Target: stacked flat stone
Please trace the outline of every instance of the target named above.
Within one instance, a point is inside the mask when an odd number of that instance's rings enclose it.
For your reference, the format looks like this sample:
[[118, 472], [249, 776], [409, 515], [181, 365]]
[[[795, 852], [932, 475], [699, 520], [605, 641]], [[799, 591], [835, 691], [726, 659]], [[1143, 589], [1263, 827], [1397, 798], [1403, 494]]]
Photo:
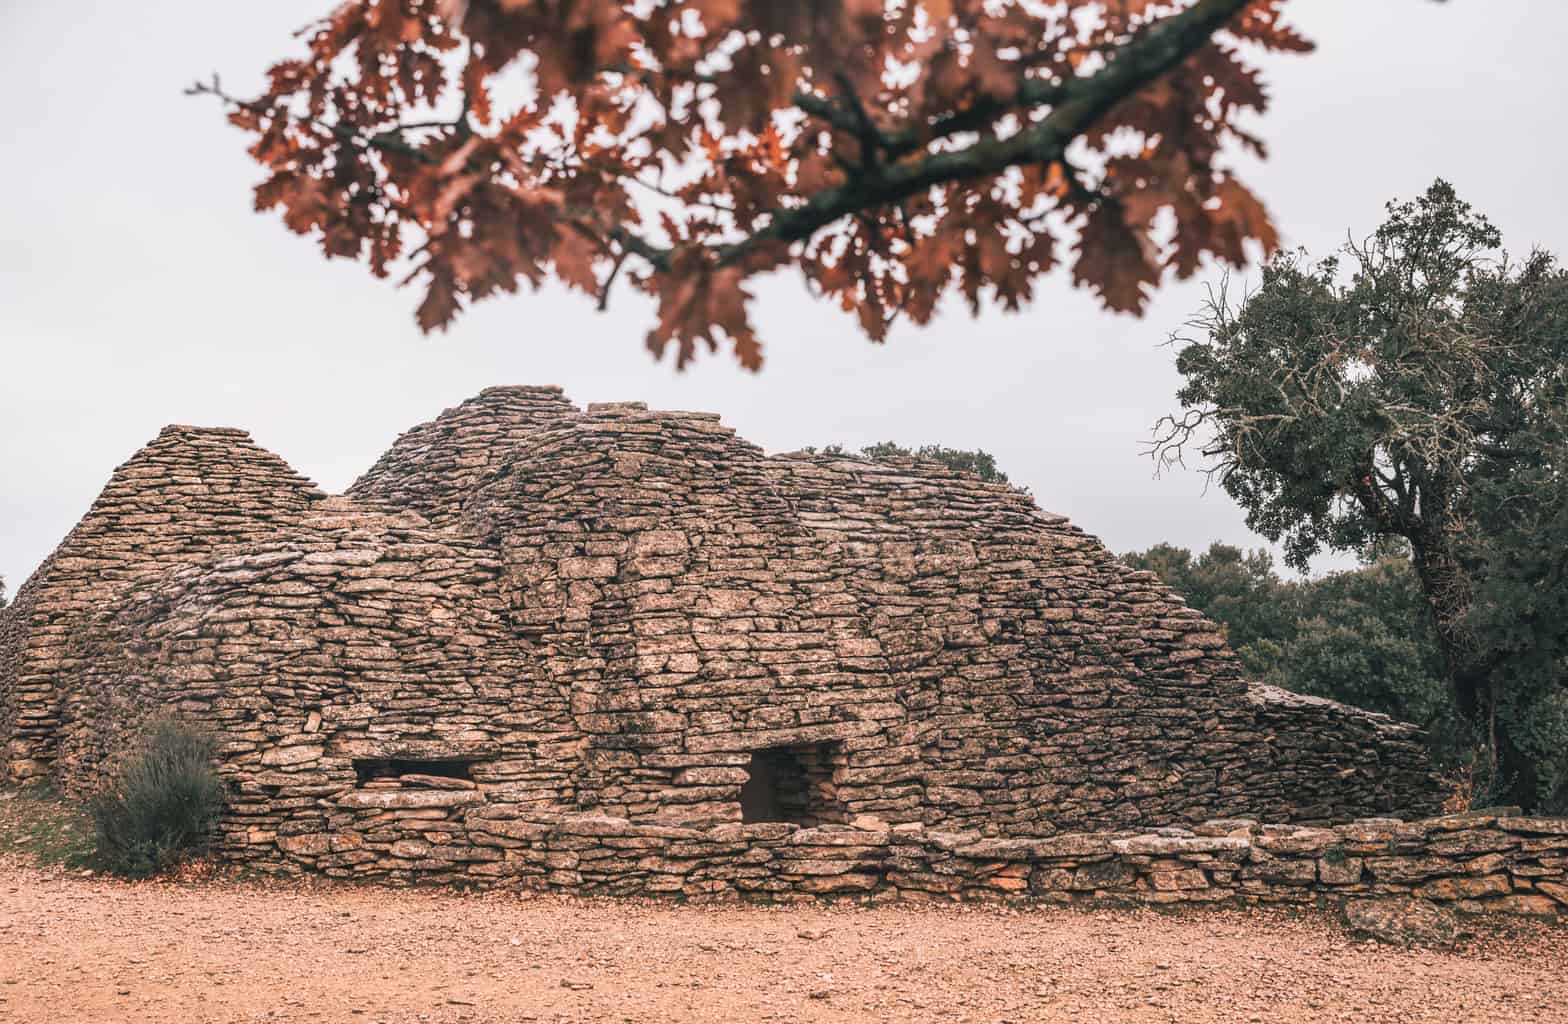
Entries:
[[1254, 728], [1266, 737], [1270, 757], [1267, 770], [1253, 773], [1248, 781], [1255, 812], [1266, 820], [1336, 822], [1355, 815], [1345, 813], [1344, 794], [1348, 787], [1382, 795], [1368, 799], [1385, 801], [1385, 806], [1398, 805], [1398, 794], [1419, 791], [1429, 784], [1431, 767], [1420, 732], [1385, 715], [1373, 714], [1327, 699], [1297, 694], [1272, 685], [1250, 684], [1247, 695], [1255, 710]]
[[87, 514], [18, 593], [16, 601], [0, 615], [0, 741], [6, 775], [20, 781], [47, 773], [60, 737], [76, 727], [64, 704], [98, 699], [74, 684], [95, 670], [78, 657], [81, 646], [104, 634], [119, 602], [141, 586], [155, 583], [178, 566], [208, 563], [223, 553], [263, 542], [326, 496], [274, 454], [257, 447], [245, 431], [171, 425], [116, 471]]
[[305, 871], [398, 884], [437, 883], [596, 895], [674, 895], [684, 899], [792, 901], [826, 896], [909, 901], [958, 900], [1335, 905], [1358, 899], [1423, 898], [1465, 913], [1556, 917], [1568, 913], [1568, 820], [1520, 817], [1514, 809], [1448, 816], [1416, 822], [1372, 818], [1325, 828], [1222, 819], [1182, 827], [1064, 834], [1046, 838], [1002, 838], [861, 819], [852, 824], [803, 828], [789, 823], [731, 824], [702, 829], [642, 823], [596, 814], [541, 815], [487, 802], [477, 788], [406, 787], [351, 793], [340, 802], [334, 830], [282, 838], [288, 857], [264, 866], [283, 874]]
[[1415, 729], [1328, 702], [1311, 704], [1315, 717], [1286, 702], [1253, 698], [1217, 628], [1148, 574], [1129, 570], [1094, 539], [1015, 492], [927, 463], [796, 456], [770, 459], [707, 414], [657, 412], [622, 403], [595, 407], [534, 435], [527, 453], [468, 499], [463, 528], [504, 553], [509, 607], [556, 679], [569, 680], [580, 725], [591, 738], [580, 804], [625, 817], [697, 824], [736, 819], [743, 768], [756, 748], [830, 744], [832, 801], [843, 819], [858, 814], [1020, 835], [1246, 814], [1281, 820], [1328, 820], [1434, 806], [1431, 776]]
[[375, 465], [351, 485], [346, 494], [363, 506], [415, 511], [437, 525], [459, 517], [468, 496], [492, 473], [504, 467], [542, 426], [577, 415], [578, 411], [557, 387], [492, 387], [428, 423], [422, 424], [401, 435]]
[[[283, 871], [305, 869], [406, 880], [481, 880], [617, 891], [828, 892], [839, 875], [942, 875], [924, 835], [958, 833], [1010, 842], [1228, 818], [1308, 823], [1432, 813], [1440, 798], [1415, 729], [1356, 709], [1247, 685], [1219, 630], [1148, 574], [1126, 568], [1095, 539], [1018, 493], [924, 461], [764, 454], [707, 414], [651, 411], [636, 403], [574, 408], [553, 388], [491, 389], [407, 434], [343, 497], [329, 498], [237, 431], [170, 428], [118, 471], [92, 510], [0, 617], [0, 731], [12, 780], [51, 772], [69, 792], [95, 790], [148, 716], [171, 711], [215, 730], [231, 795], [219, 847], [227, 858]], [[742, 795], [757, 752], [784, 750], [797, 760], [811, 804], [806, 825], [742, 825]], [[673, 862], [744, 857], [748, 888], [714, 875], [627, 869], [641, 849]], [[783, 866], [843, 860], [814, 847], [882, 850], [876, 869], [814, 873]]]

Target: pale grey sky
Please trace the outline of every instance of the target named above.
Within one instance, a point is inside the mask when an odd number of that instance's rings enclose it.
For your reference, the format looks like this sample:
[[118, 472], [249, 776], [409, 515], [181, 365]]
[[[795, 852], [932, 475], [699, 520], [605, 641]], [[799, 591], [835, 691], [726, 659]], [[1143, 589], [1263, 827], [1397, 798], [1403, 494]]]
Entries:
[[[1119, 551], [1156, 544], [1256, 543], [1228, 498], [1192, 472], [1156, 479], [1139, 451], [1153, 420], [1171, 408], [1178, 381], [1164, 338], [1201, 303], [1205, 279], [1164, 289], [1143, 320], [1107, 315], [1058, 273], [1024, 314], [970, 317], [953, 307], [928, 329], [900, 328], [884, 347], [867, 344], [848, 317], [809, 299], [793, 276], [767, 282], [755, 315], [767, 342], [768, 367], [755, 377], [718, 356], [683, 374], [651, 362], [641, 346], [650, 310], [625, 291], [608, 314], [556, 289], [483, 303], [445, 336], [422, 337], [411, 323], [415, 294], [372, 279], [362, 266], [322, 261], [313, 246], [249, 207], [257, 171], [214, 103], [180, 95], [188, 82], [219, 70], [230, 88], [253, 92], [267, 63], [292, 52], [291, 31], [331, 6], [330, 0], [279, 0], [245, 4], [168, 0], [82, 6], [5, 0], [6, 31], [0, 41], [0, 94], [12, 99], [3, 161], [0, 267], [0, 570], [14, 590], [84, 512], [114, 468], [169, 422], [240, 426], [329, 490], [341, 490], [404, 430], [491, 384], [560, 383], [575, 401], [644, 400], [657, 407], [711, 410], [767, 450], [885, 440], [985, 448], [1048, 509], [1066, 514]], [[1294, 0], [1286, 9], [1321, 48], [1311, 56], [1266, 62], [1274, 108], [1260, 126], [1272, 156], [1247, 176], [1268, 203], [1287, 242], [1320, 252], [1377, 224], [1386, 199], [1413, 196], [1441, 174], [1500, 225], [1511, 249], [1568, 248], [1563, 40], [1568, 38], [1568, 5], [1554, 0]]]

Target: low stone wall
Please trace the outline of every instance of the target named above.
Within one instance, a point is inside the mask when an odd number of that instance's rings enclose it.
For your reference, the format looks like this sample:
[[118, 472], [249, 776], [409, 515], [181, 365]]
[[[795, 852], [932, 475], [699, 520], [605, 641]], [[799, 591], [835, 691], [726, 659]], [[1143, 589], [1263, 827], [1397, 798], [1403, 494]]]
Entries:
[[1252, 683], [1246, 696], [1255, 713], [1250, 728], [1262, 737], [1266, 755], [1260, 770], [1247, 772], [1248, 817], [1305, 824], [1333, 824], [1371, 815], [1394, 816], [1388, 811], [1398, 808], [1400, 818], [1417, 818], [1439, 813], [1447, 789], [1435, 783], [1423, 733], [1413, 725], [1323, 698], [1303, 695], [1265, 684]]
[[1125, 901], [1159, 904], [1220, 902], [1331, 905], [1365, 897], [1415, 896], [1465, 912], [1555, 917], [1568, 903], [1568, 819], [1540, 819], [1481, 812], [1410, 822], [1371, 818], [1329, 828], [1215, 820], [1188, 828], [1069, 834], [1043, 839], [996, 839], [873, 822], [805, 828], [789, 824], [727, 825], [699, 830], [646, 824], [600, 815], [528, 816], [512, 806], [486, 804], [482, 792], [454, 780], [432, 780], [430, 788], [355, 789], [337, 798], [330, 831], [284, 836], [235, 823], [223, 843], [224, 854], [281, 873], [316, 871], [329, 876], [409, 883], [453, 883], [606, 895], [667, 895], [690, 899], [791, 901], [831, 895], [903, 900]]

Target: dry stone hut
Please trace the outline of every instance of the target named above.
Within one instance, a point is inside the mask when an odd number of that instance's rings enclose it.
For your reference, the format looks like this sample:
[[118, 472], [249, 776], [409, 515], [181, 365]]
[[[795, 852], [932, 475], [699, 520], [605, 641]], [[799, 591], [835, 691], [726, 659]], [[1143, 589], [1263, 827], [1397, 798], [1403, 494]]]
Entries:
[[219, 846], [226, 857], [277, 870], [657, 891], [835, 891], [871, 870], [769, 866], [771, 845], [810, 841], [860, 854], [860, 836], [954, 835], [1008, 842], [1244, 816], [1283, 824], [1422, 814], [1436, 806], [1436, 790], [1413, 728], [1353, 708], [1248, 684], [1218, 629], [1153, 578], [1122, 566], [1098, 541], [1018, 493], [922, 462], [762, 452], [708, 414], [651, 411], [638, 404], [572, 406], [556, 388], [493, 388], [407, 433], [343, 496], [328, 496], [238, 430], [171, 426], [119, 468], [85, 517], [0, 615], [0, 748], [10, 781], [52, 775], [70, 792], [93, 790], [148, 716], [172, 711], [217, 733], [231, 798]]

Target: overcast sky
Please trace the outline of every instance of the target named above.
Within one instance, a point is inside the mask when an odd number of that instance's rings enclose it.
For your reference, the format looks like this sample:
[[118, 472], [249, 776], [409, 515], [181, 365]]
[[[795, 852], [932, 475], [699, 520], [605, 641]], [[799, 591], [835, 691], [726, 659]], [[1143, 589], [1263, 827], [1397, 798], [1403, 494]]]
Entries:
[[[644, 400], [656, 407], [710, 410], [767, 450], [886, 440], [984, 448], [1047, 509], [1066, 514], [1119, 552], [1160, 542], [1256, 544], [1231, 501], [1192, 472], [1156, 479], [1140, 448], [1154, 419], [1170, 409], [1178, 381], [1165, 337], [1201, 304], [1204, 279], [1163, 290], [1143, 320], [1105, 314], [1058, 273], [1024, 314], [971, 317], [954, 307], [926, 329], [900, 328], [884, 347], [866, 343], [846, 316], [809, 298], [793, 276], [765, 283], [754, 315], [767, 344], [767, 368], [753, 377], [721, 355], [683, 374], [651, 362], [641, 345], [651, 311], [624, 289], [608, 314], [556, 289], [483, 303], [445, 336], [422, 337], [411, 323], [415, 294], [372, 279], [362, 265], [324, 262], [313, 246], [249, 207], [257, 171], [213, 101], [181, 96], [184, 85], [217, 69], [231, 88], [253, 93], [267, 64], [294, 51], [290, 32], [330, 6], [330, 0], [223, 3], [165, 0], [91, 6], [4, 0], [6, 30], [0, 38], [0, 94], [14, 98], [0, 174], [0, 356], [0, 570], [14, 590], [85, 511], [114, 468], [170, 422], [242, 427], [328, 490], [342, 490], [405, 429], [491, 384], [561, 384], [575, 401]], [[1568, 38], [1568, 5], [1555, 0], [1297, 0], [1286, 8], [1321, 48], [1310, 57], [1270, 59], [1265, 70], [1275, 106], [1260, 125], [1272, 158], [1248, 172], [1288, 243], [1320, 252], [1377, 224], [1386, 199], [1414, 196], [1440, 174], [1499, 224], [1511, 249], [1568, 248], [1563, 40]]]

